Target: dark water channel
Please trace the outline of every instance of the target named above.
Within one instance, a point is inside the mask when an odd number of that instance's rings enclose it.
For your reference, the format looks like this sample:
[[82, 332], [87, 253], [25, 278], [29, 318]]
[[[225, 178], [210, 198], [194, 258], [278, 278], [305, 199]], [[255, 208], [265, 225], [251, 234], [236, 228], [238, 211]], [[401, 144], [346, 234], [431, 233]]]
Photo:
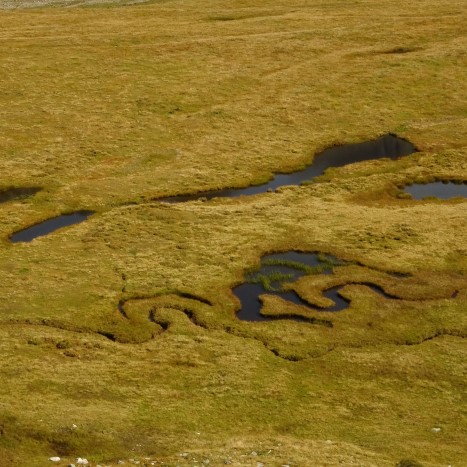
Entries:
[[417, 151], [416, 147], [408, 141], [391, 134], [387, 134], [377, 139], [360, 143], [342, 145], [329, 148], [316, 155], [310, 165], [304, 169], [292, 173], [282, 174], [276, 174], [274, 178], [265, 184], [241, 188], [224, 189], [215, 191], [200, 192], [195, 194], [166, 197], [157, 200], [167, 202], [184, 202], [202, 198], [211, 199], [217, 197], [236, 197], [244, 195], [252, 195], [274, 190], [281, 186], [292, 185], [298, 185], [305, 181], [309, 181], [321, 175], [330, 167], [340, 167], [348, 164], [383, 158], [395, 159], [412, 154]]
[[[241, 307], [237, 315], [239, 319], [247, 321], [269, 321], [282, 318], [293, 319], [299, 321], [309, 321], [298, 315], [288, 316], [266, 316], [261, 314], [262, 304], [258, 296], [266, 294], [278, 296], [295, 304], [305, 306], [310, 310], [319, 311], [334, 312], [343, 310], [349, 306], [349, 302], [338, 293], [345, 285], [335, 286], [324, 291], [323, 296], [332, 300], [335, 304], [326, 308], [313, 307], [294, 292], [283, 290], [283, 284], [293, 282], [305, 275], [312, 274], [331, 274], [335, 266], [344, 265], [349, 263], [328, 255], [290, 251], [290, 252], [265, 255], [261, 260], [260, 268], [246, 276], [245, 282], [231, 290], [241, 303]], [[398, 298], [384, 292], [380, 287], [370, 283], [362, 283], [386, 298]]]
[[11, 243], [24, 242], [29, 242], [38, 237], [46, 235], [58, 229], [78, 223], [82, 222], [95, 212], [91, 211], [78, 211], [73, 213], [63, 215], [53, 218], [14, 233], [10, 237]]
[[413, 199], [420, 200], [429, 197], [435, 197], [439, 199], [448, 199], [456, 197], [467, 197], [467, 181], [463, 183], [443, 182], [439, 181], [425, 184], [415, 184], [406, 186], [404, 191], [412, 196]]
[[[171, 202], [182, 202], [204, 198], [211, 199], [215, 197], [235, 197], [243, 195], [251, 195], [266, 192], [285, 185], [297, 185], [320, 175], [329, 167], [337, 167], [356, 162], [382, 158], [396, 159], [410, 154], [417, 151], [414, 144], [390, 134], [387, 134], [377, 139], [366, 142], [332, 147], [316, 155], [311, 164], [303, 170], [287, 174], [277, 174], [270, 182], [260, 185], [243, 188], [203, 192], [190, 195], [161, 198], [158, 201]], [[80, 211], [73, 213], [56, 217], [14, 233], [10, 237], [11, 243], [28, 242], [40, 236], [46, 235], [60, 228], [84, 221], [94, 212], [88, 211]], [[16, 188], [0, 192], [0, 202], [35, 194], [40, 188]]]

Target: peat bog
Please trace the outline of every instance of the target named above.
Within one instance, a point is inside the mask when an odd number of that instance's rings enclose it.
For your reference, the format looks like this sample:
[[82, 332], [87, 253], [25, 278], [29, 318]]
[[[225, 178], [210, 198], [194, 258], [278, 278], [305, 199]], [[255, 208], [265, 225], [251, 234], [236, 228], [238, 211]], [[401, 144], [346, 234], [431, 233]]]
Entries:
[[[316, 155], [310, 165], [302, 170], [286, 174], [277, 174], [272, 180], [265, 184], [243, 188], [201, 192], [189, 195], [174, 196], [156, 199], [165, 202], [184, 202], [202, 198], [211, 199], [217, 197], [236, 197], [244, 195], [252, 195], [267, 192], [286, 185], [298, 185], [305, 181], [309, 181], [321, 175], [330, 167], [339, 167], [352, 163], [383, 158], [395, 159], [412, 154], [417, 151], [416, 147], [408, 141], [391, 134], [386, 134], [377, 139], [366, 142], [342, 145], [329, 148]], [[58, 216], [14, 233], [10, 237], [11, 243], [28, 242], [40, 236], [46, 235], [60, 228], [84, 221], [94, 212], [82, 210], [71, 214]], [[36, 188], [24, 189], [19, 188], [3, 192], [6, 201], [15, 196], [26, 196], [40, 190]], [[0, 191], [0, 203], [3, 195]]]
[[274, 190], [282, 186], [291, 185], [298, 185], [305, 181], [309, 181], [321, 175], [330, 167], [339, 167], [353, 163], [384, 158], [397, 159], [411, 154], [417, 151], [416, 147], [408, 141], [391, 134], [386, 134], [377, 139], [364, 142], [342, 145], [329, 148], [317, 154], [309, 166], [302, 170], [285, 174], [276, 174], [273, 179], [264, 184], [242, 188], [231, 188], [213, 191], [200, 192], [195, 194], [165, 197], [156, 200], [166, 202], [185, 202], [202, 198], [211, 199], [217, 197], [235, 197], [263, 193]]
[[83, 210], [68, 214], [61, 215], [50, 219], [14, 233], [10, 236], [10, 240], [12, 243], [25, 242], [29, 242], [38, 237], [46, 235], [58, 229], [78, 223], [82, 222], [95, 212], [91, 211], [87, 211]]
[[[290, 283], [307, 274], [332, 274], [334, 266], [344, 266], [349, 263], [329, 255], [289, 251], [289, 252], [264, 255], [259, 269], [247, 275], [246, 281], [231, 290], [241, 303], [241, 307], [237, 315], [240, 320], [249, 321], [270, 321], [274, 319], [293, 319], [299, 321], [315, 321], [311, 318], [307, 319], [298, 315], [268, 316], [261, 314], [262, 303], [259, 297], [264, 294], [274, 295], [295, 304], [304, 306], [313, 311], [337, 312], [346, 309], [349, 305], [349, 301], [342, 297], [339, 292], [346, 284], [331, 287], [323, 292], [323, 296], [333, 301], [335, 305], [325, 308], [313, 307], [293, 290], [283, 290], [284, 283]], [[362, 283], [386, 298], [395, 299], [400, 298], [384, 292], [383, 288], [368, 282]]]
[[437, 182], [416, 184], [409, 185], [404, 188], [405, 193], [407, 193], [411, 195], [413, 199], [418, 200], [430, 197], [435, 197], [439, 199], [448, 199], [456, 197], [467, 197], [467, 181], [463, 183], [459, 183], [440, 181]]
[[8, 201], [24, 199], [34, 195], [43, 189], [39, 187], [17, 187], [8, 189], [0, 191], [0, 203], [8, 202]]

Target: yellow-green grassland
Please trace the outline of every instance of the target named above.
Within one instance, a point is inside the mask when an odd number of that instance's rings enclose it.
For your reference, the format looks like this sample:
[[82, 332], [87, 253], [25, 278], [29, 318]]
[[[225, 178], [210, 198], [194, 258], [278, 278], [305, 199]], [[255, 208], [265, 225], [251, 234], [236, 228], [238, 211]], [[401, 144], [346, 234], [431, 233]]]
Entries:
[[[465, 198], [412, 200], [400, 191], [412, 181], [467, 180], [467, 12], [465, 0], [231, 0], [167, 0], [135, 2], [0, 0], [0, 194], [11, 188], [41, 188], [37, 193], [0, 202], [0, 466], [67, 466], [81, 456], [92, 465], [148, 465], [335, 466], [465, 466], [467, 457], [466, 359], [467, 311], [467, 203]], [[251, 323], [235, 318], [239, 303], [231, 291], [260, 261], [263, 254], [290, 250], [330, 253], [352, 263], [327, 275], [308, 275], [288, 286], [312, 304], [328, 306], [320, 292], [332, 286], [347, 284], [341, 291], [351, 304], [342, 312], [313, 311], [272, 296], [263, 296], [264, 315], [304, 315], [308, 322], [281, 319]], [[410, 140], [419, 151], [400, 160], [382, 159], [333, 168], [312, 182], [257, 195], [169, 204], [156, 199], [166, 196], [258, 184], [278, 173], [301, 169], [326, 147], [369, 140], [388, 133]], [[25, 243], [10, 243], [11, 233], [58, 215], [79, 210], [96, 211], [88, 220]], [[384, 298], [365, 285], [371, 282], [398, 299]]]

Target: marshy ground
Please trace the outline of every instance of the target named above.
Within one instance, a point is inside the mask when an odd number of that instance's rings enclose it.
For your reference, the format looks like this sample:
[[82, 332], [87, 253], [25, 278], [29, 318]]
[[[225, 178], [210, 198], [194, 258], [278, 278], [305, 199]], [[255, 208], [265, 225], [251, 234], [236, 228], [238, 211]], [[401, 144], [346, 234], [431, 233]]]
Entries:
[[[403, 194], [405, 185], [434, 180], [467, 181], [467, 150], [465, 5], [463, 1], [290, 1], [219, 2], [196, 0], [97, 5], [85, 2], [11, 11], [31, 3], [0, 0], [0, 233], [0, 358], [0, 465], [51, 466], [50, 456], [60, 455], [65, 466], [79, 456], [102, 465], [117, 465], [118, 459], [170, 465], [225, 465], [305, 466], [338, 465], [391, 466], [410, 458], [425, 466], [462, 466], [466, 457], [465, 373], [467, 321], [467, 205], [465, 198], [413, 200]], [[331, 254], [349, 263], [328, 274], [305, 275], [288, 286], [306, 301], [325, 308], [330, 305], [321, 292], [338, 285], [351, 306], [340, 312], [313, 311], [275, 296], [265, 297], [262, 311], [268, 316], [303, 315], [305, 322], [281, 319], [254, 323], [236, 319], [240, 304], [232, 292], [268, 253], [293, 251]], [[399, 160], [381, 159], [329, 169], [313, 182], [252, 196], [168, 204], [156, 200], [164, 197], [263, 183], [277, 173], [301, 169], [326, 147], [372, 140], [390, 132], [413, 143], [419, 151]], [[47, 219], [78, 211], [96, 212], [85, 221], [25, 243], [10, 243], [10, 234]], [[380, 295], [365, 284], [373, 284], [395, 299]]]

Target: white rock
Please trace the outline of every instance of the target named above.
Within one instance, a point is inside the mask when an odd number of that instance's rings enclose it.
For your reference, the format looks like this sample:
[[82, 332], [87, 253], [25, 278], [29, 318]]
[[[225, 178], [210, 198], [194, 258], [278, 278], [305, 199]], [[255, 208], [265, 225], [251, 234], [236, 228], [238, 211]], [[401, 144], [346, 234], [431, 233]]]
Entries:
[[84, 465], [88, 465], [89, 463], [89, 461], [85, 458], [79, 458], [79, 456], [76, 460], [77, 464]]
[[253, 451], [249, 454], [252, 456], [257, 456], [257, 452], [255, 451]]
[[256, 466], [259, 467], [264, 467], [264, 463], [258, 462], [257, 462]]
[[56, 456], [49, 458], [50, 461], [54, 462], [58, 462], [62, 459], [60, 457]]
[[434, 433], [439, 433], [441, 430], [442, 429], [438, 427], [434, 427], [430, 430]]

